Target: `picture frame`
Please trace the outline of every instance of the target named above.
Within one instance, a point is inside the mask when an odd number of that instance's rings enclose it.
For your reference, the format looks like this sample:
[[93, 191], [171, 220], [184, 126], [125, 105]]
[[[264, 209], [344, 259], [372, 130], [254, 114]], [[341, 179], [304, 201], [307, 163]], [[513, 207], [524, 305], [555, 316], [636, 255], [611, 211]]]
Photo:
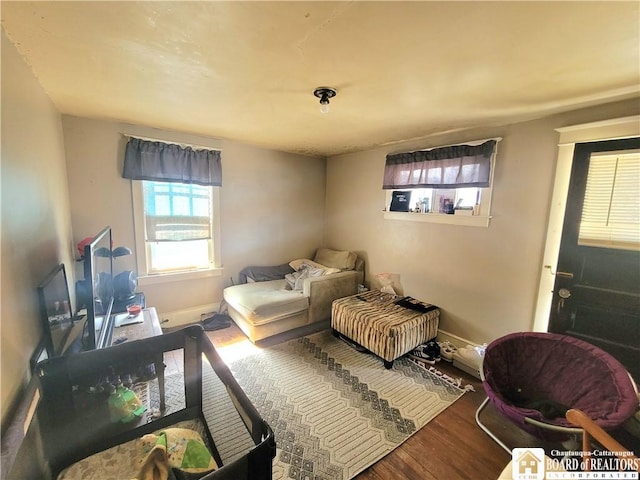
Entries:
[[442, 214], [453, 214], [454, 210], [456, 194], [456, 189], [436, 189], [434, 192], [434, 197], [433, 204], [431, 210], [432, 212]]
[[411, 195], [412, 193], [409, 189], [404, 191], [392, 191], [392, 197], [390, 207], [390, 211], [397, 212], [408, 212], [410, 207]]

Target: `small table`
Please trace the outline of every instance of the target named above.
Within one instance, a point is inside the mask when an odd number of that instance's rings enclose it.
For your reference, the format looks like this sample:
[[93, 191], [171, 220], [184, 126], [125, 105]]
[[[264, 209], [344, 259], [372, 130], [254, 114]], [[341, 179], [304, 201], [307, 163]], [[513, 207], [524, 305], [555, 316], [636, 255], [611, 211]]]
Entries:
[[407, 353], [419, 345], [436, 337], [438, 328], [440, 311], [438, 307], [422, 302], [414, 301], [418, 310], [400, 306], [396, 302], [402, 298], [374, 290], [335, 300], [332, 304], [332, 312], [331, 325], [333, 330], [345, 336], [369, 350], [383, 359], [385, 368], [392, 368], [394, 360]]

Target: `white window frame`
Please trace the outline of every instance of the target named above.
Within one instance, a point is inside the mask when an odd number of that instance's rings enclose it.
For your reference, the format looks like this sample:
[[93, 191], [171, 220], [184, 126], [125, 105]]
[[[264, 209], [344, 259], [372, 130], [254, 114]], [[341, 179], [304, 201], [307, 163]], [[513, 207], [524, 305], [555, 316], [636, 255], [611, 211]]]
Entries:
[[[490, 211], [492, 191], [492, 187], [480, 188], [480, 201], [478, 215], [469, 215], [447, 214], [436, 213], [398, 212], [389, 211], [391, 200], [392, 191], [387, 189], [386, 193], [384, 216], [384, 220], [398, 220], [420, 222], [444, 224], [481, 227], [488, 227], [491, 219]], [[412, 189], [402, 189], [405, 190], [414, 190]]]
[[136, 259], [138, 274], [138, 284], [145, 285], [194, 279], [222, 275], [221, 251], [220, 246], [220, 187], [212, 186], [212, 194], [213, 236], [212, 240], [213, 256], [213, 265], [208, 268], [193, 269], [177, 271], [155, 272], [149, 272], [148, 253], [145, 230], [144, 199], [142, 181], [132, 179], [131, 183], [136, 251]]

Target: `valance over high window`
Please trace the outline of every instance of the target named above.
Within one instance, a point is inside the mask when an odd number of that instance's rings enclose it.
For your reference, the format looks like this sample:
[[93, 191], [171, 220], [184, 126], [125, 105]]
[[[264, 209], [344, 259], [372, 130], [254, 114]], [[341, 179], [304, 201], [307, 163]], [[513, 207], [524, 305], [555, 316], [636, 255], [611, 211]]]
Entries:
[[222, 186], [222, 172], [220, 151], [212, 150], [195, 150], [189, 147], [155, 141], [149, 141], [136, 138], [130, 138], [126, 147], [123, 174], [123, 178], [135, 180], [147, 180], [167, 182], [177, 182], [210, 186]]
[[486, 187], [490, 186], [492, 158], [495, 152], [497, 140], [493, 139], [478, 145], [456, 145], [411, 152], [387, 155], [383, 183], [383, 189], [407, 188], [433, 188], [440, 189], [447, 188]]

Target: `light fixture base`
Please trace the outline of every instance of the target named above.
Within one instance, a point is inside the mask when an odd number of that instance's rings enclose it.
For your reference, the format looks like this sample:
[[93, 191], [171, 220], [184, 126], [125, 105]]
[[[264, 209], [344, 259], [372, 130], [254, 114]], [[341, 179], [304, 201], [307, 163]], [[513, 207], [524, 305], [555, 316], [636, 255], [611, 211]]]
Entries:
[[324, 114], [328, 113], [329, 109], [329, 99], [334, 97], [338, 93], [335, 89], [328, 87], [319, 87], [314, 90], [314, 95], [320, 99], [320, 111]]
[[334, 97], [337, 93], [336, 89], [329, 87], [319, 87], [314, 90], [314, 95], [322, 100], [327, 100]]

